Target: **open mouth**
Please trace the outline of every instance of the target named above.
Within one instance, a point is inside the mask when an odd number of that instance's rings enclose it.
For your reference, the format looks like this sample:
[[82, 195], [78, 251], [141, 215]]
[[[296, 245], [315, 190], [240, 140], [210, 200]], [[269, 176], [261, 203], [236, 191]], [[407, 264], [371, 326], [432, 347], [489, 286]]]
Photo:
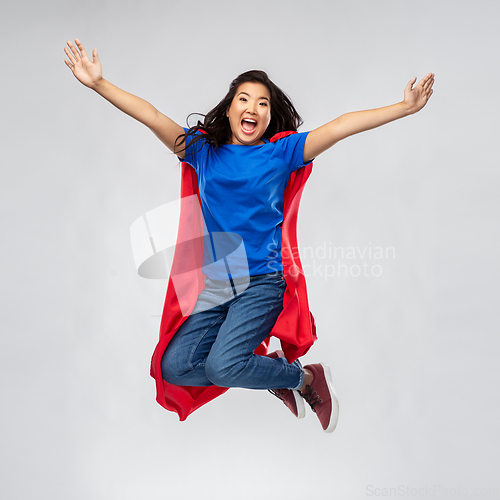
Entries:
[[258, 123], [254, 120], [248, 119], [243, 119], [241, 123], [241, 127], [244, 132], [248, 134], [250, 134], [254, 132]]

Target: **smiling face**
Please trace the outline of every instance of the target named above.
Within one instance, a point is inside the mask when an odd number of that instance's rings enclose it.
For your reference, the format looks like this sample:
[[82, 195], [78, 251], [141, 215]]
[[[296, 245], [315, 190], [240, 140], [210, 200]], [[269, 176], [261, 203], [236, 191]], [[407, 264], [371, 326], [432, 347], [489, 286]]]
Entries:
[[239, 86], [229, 108], [226, 113], [231, 127], [231, 138], [229, 144], [246, 145], [252, 145], [263, 144], [261, 138], [264, 134], [271, 120], [271, 111], [270, 94], [268, 89], [265, 85], [255, 82], [245, 82]]

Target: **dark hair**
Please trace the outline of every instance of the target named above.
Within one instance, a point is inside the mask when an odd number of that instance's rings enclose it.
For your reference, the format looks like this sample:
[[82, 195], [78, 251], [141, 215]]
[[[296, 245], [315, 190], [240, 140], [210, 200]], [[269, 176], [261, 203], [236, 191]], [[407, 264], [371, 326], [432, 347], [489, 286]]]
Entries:
[[[226, 113], [232, 102], [238, 88], [242, 83], [251, 82], [261, 83], [269, 89], [271, 104], [271, 119], [268, 127], [262, 137], [270, 138], [278, 132], [289, 131], [296, 131], [303, 123], [302, 119], [296, 110], [289, 97], [277, 86], [272, 82], [264, 71], [258, 70], [252, 70], [241, 74], [231, 82], [228, 92], [218, 105], [205, 115], [194, 113], [190, 114], [187, 119], [194, 114], [204, 116], [204, 122], [199, 121], [195, 126], [190, 127], [186, 134], [182, 134], [177, 138], [176, 143], [181, 143], [184, 136], [185, 145], [183, 150], [200, 140], [208, 141], [215, 150], [221, 145], [228, 143], [232, 135], [230, 125]], [[197, 130], [202, 130], [205, 134], [196, 134]]]

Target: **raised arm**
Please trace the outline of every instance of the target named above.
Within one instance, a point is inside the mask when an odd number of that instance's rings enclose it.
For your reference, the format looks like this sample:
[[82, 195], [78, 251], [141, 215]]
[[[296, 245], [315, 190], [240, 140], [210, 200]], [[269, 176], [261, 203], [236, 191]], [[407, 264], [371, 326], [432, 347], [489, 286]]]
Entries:
[[65, 60], [66, 65], [71, 69], [75, 77], [84, 85], [96, 92], [122, 111], [145, 125], [173, 152], [183, 149], [182, 143], [175, 145], [175, 141], [184, 131], [182, 127], [160, 112], [148, 102], [134, 95], [120, 89], [102, 77], [102, 67], [95, 47], [92, 53], [93, 61], [88, 57], [84, 48], [79, 40], [75, 39], [78, 49], [68, 40], [69, 51], [66, 46], [64, 50], [70, 61]]
[[407, 85], [404, 92], [404, 98], [402, 102], [381, 108], [347, 113], [312, 131], [307, 136], [304, 147], [304, 164], [309, 162], [341, 140], [352, 135], [375, 128], [400, 118], [416, 113], [424, 107], [433, 92], [434, 74], [429, 72], [413, 89], [412, 85], [417, 81], [415, 76]]

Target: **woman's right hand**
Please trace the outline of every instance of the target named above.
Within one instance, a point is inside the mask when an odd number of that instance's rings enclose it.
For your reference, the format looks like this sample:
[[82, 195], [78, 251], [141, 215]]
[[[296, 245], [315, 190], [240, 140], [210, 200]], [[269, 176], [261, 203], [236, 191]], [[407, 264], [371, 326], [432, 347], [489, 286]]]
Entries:
[[92, 53], [93, 61], [90, 60], [83, 46], [79, 40], [75, 39], [78, 49], [68, 40], [67, 44], [71, 50], [71, 53], [66, 46], [64, 50], [71, 61], [65, 60], [66, 65], [72, 70], [74, 76], [84, 85], [90, 88], [94, 88], [97, 83], [102, 79], [102, 67], [96, 49], [94, 48]]

